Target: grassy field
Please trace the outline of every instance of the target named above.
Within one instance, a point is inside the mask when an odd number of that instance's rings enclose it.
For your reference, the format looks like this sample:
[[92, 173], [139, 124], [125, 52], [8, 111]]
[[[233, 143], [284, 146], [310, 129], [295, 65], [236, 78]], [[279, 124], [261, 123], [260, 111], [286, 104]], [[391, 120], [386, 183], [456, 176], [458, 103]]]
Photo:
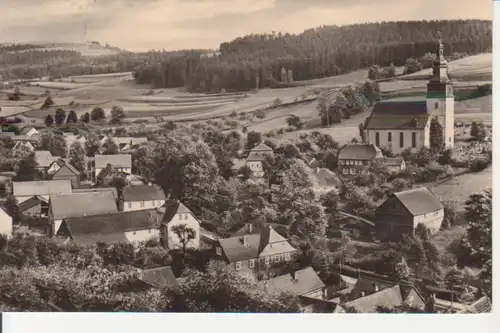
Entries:
[[[451, 79], [458, 81], [475, 81], [492, 80], [492, 53], [485, 53], [460, 59], [449, 63], [449, 75]], [[431, 68], [404, 76], [399, 79], [419, 80], [418, 79], [422, 80], [427, 79], [432, 75], [432, 70]]]

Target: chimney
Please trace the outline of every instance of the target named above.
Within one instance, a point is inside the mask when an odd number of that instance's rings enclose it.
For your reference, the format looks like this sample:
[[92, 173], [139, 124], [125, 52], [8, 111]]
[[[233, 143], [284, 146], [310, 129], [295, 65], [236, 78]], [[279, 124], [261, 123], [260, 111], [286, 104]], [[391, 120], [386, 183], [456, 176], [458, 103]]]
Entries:
[[250, 235], [252, 233], [253, 229], [253, 225], [250, 223], [248, 223], [247, 226], [247, 231]]
[[377, 283], [375, 283], [377, 282], [373, 283], [374, 291], [377, 292], [379, 291], [379, 287]]

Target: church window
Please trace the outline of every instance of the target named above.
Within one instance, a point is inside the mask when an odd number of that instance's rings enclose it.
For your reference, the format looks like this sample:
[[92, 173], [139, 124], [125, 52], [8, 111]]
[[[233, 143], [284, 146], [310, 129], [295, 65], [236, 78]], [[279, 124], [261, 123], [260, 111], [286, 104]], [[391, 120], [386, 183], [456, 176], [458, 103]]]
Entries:
[[388, 142], [392, 142], [392, 132], [388, 132]]
[[435, 105], [435, 109], [438, 109], [439, 104], [436, 102]]
[[400, 148], [403, 148], [404, 146], [404, 133], [402, 132], [400, 132]]
[[416, 148], [416, 134], [414, 131], [412, 134], [412, 147], [415, 148]]
[[379, 132], [376, 132], [375, 135], [375, 144], [378, 148], [380, 145], [380, 136]]

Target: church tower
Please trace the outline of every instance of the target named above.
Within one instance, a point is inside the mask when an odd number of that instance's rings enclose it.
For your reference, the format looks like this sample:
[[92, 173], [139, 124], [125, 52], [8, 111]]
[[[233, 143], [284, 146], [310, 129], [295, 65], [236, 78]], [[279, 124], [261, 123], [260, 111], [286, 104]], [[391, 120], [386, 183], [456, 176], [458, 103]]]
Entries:
[[437, 119], [443, 129], [443, 137], [445, 149], [449, 149], [454, 147], [454, 94], [453, 85], [448, 76], [448, 67], [446, 59], [444, 57], [442, 40], [439, 32], [438, 37], [436, 59], [433, 63], [433, 74], [431, 79], [427, 85], [427, 94], [426, 98], [427, 112], [430, 116], [431, 119]]

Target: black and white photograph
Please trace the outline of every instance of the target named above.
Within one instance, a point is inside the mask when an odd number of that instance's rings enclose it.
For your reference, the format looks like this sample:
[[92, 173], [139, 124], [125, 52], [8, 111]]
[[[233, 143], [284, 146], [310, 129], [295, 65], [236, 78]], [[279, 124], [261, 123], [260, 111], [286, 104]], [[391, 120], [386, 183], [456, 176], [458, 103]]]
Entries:
[[305, 314], [482, 314], [492, 312], [492, 230], [493, 6], [491, 0], [331, 0], [0, 0], [0, 319], [7, 323], [9, 312], [260, 313]]

